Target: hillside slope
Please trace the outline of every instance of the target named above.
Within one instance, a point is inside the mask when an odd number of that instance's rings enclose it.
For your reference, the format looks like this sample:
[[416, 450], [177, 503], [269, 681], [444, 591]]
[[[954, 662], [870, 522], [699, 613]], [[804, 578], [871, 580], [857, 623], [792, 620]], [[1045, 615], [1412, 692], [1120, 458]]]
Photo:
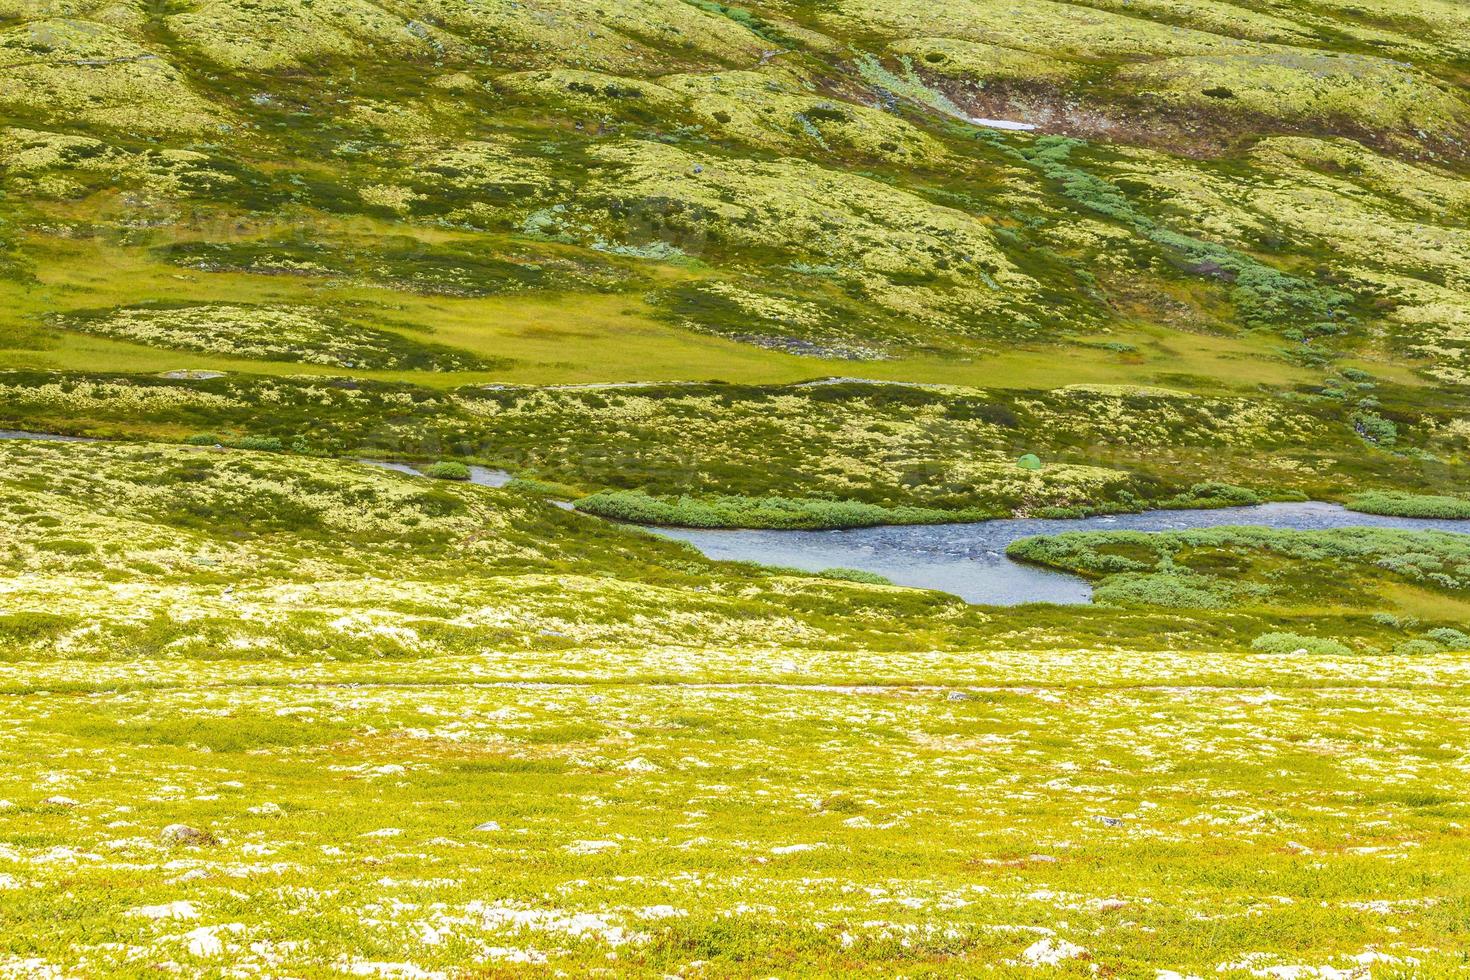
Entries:
[[[0, 8], [3, 295], [0, 364], [72, 377], [201, 369], [243, 376], [318, 373], [387, 379], [438, 389], [498, 382], [732, 381], [771, 384], [833, 375], [1045, 391], [1074, 383], [1151, 385], [1252, 399], [1274, 414], [1283, 399], [1341, 398], [1340, 370], [1367, 372], [1376, 385], [1329, 439], [1365, 432], [1353, 469], [1380, 470], [1412, 448], [1443, 481], [1464, 464], [1464, 440], [1439, 415], [1463, 410], [1470, 380], [1470, 177], [1465, 13], [1453, 4], [1043, 3], [782, 3], [736, 7], [699, 0], [411, 4], [365, 0], [10, 2]], [[701, 458], [688, 464], [713, 491], [746, 492], [741, 480], [711, 481]], [[591, 475], [586, 488], [654, 482]]]

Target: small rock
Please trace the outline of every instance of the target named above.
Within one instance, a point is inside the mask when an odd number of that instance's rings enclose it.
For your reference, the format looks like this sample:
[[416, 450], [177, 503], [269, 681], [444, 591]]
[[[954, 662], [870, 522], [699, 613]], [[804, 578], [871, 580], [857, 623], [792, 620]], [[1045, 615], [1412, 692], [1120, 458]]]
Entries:
[[497, 822], [492, 820], [480, 824], [474, 827], [473, 830], [483, 832], [501, 831], [501, 827]]
[[161, 838], [165, 843], [194, 846], [217, 846], [220, 842], [213, 834], [181, 823], [167, 825], [161, 832]]
[[1095, 818], [1104, 825], [1111, 828], [1121, 826], [1123, 822], [1120, 818], [1109, 816], [1100, 816]]
[[41, 801], [43, 805], [57, 806], [62, 807], [74, 807], [80, 805], [77, 800], [64, 796], [56, 795], [47, 798]]
[[953, 702], [961, 702], [974, 700], [974, 696], [966, 692], [960, 691], [948, 691], [945, 696], [946, 700]]

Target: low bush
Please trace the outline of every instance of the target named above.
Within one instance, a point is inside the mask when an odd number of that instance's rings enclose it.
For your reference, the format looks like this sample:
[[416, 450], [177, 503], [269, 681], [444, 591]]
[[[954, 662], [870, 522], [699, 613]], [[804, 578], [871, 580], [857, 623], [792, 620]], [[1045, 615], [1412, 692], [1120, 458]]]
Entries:
[[466, 465], [456, 461], [440, 461], [429, 465], [423, 471], [424, 475], [430, 478], [444, 480], [466, 481], [470, 479], [470, 470]]
[[271, 452], [281, 452], [285, 450], [284, 442], [279, 438], [264, 436], [245, 436], [235, 440], [224, 443], [231, 448]]
[[823, 570], [818, 573], [820, 577], [830, 579], [875, 585], [893, 585], [890, 580], [879, 574], [858, 569], [836, 567]]
[[1422, 519], [1470, 520], [1470, 499], [1449, 496], [1419, 495], [1389, 491], [1370, 491], [1352, 496], [1345, 505], [1349, 510], [1378, 515]]
[[1454, 651], [1470, 651], [1470, 635], [1458, 629], [1447, 627], [1430, 630], [1424, 634], [1425, 638], [1447, 649]]
[[1251, 489], [1221, 482], [1206, 482], [1193, 485], [1186, 491], [1166, 500], [1160, 502], [1160, 508], [1167, 509], [1218, 508], [1257, 505], [1263, 503], [1263, 498]]
[[756, 528], [817, 530], [984, 520], [995, 515], [977, 511], [955, 511], [910, 507], [887, 507], [859, 502], [769, 497], [759, 498], [739, 496], [658, 498], [641, 491], [603, 491], [578, 500], [577, 510], [612, 520], [639, 524], [696, 528]]
[[1289, 632], [1271, 632], [1256, 637], [1250, 648], [1259, 652], [1278, 654], [1303, 653], [1328, 656], [1352, 656], [1352, 650], [1346, 645], [1335, 639], [1311, 636]]

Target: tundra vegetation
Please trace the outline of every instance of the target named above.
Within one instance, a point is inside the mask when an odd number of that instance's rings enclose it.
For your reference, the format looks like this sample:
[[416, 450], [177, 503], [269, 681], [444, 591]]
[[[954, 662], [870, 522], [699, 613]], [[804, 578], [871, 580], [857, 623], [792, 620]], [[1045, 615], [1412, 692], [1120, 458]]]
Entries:
[[[154, 976], [845, 975], [1371, 978], [1466, 976], [1470, 538], [1394, 529], [1062, 534], [1016, 542], [1014, 558], [1094, 582], [1093, 605], [984, 608], [861, 573], [721, 564], [622, 522], [710, 527], [837, 528], [1329, 500], [1370, 515], [1470, 518], [1470, 17], [1443, 0], [760, 0], [0, 0], [0, 427], [93, 441], [0, 443], [0, 977]], [[509, 470], [508, 487], [475, 484], [472, 465]], [[355, 462], [411, 463], [421, 476]]]

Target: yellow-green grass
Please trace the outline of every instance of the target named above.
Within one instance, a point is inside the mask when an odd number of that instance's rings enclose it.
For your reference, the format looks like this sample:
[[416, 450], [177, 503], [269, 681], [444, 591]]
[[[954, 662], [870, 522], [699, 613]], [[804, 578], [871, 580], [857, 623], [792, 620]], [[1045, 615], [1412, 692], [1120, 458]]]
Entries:
[[1436, 978], [1463, 976], [1470, 796], [1464, 777], [1470, 661], [1444, 650], [1400, 656], [1363, 643], [1364, 613], [1290, 627], [1351, 641], [1343, 656], [1249, 653], [1238, 635], [1283, 625], [1234, 612], [978, 609], [933, 594], [714, 564], [673, 543], [563, 512], [515, 491], [423, 480], [347, 463], [247, 452], [11, 442], [0, 445], [0, 584], [7, 595], [0, 633], [0, 975], [260, 975], [438, 978], [607, 971], [632, 976], [906, 975], [1251, 977], [1273, 968]]
[[[4, 857], [0, 969], [143, 977], [162, 962], [193, 976], [234, 968], [270, 975], [448, 977], [606, 971], [635, 976], [865, 975], [1150, 976], [1161, 970], [1238, 980], [1270, 967], [1352, 970], [1371, 962], [1373, 977], [1462, 977], [1466, 793], [1456, 745], [1470, 714], [1470, 691], [1416, 669], [1407, 688], [1094, 687], [1107, 662], [1087, 657], [1062, 681], [1009, 691], [863, 688], [809, 686], [365, 684], [200, 684], [183, 664], [157, 670], [155, 687], [83, 695], [41, 691], [0, 696], [7, 766], [0, 774], [0, 852]], [[169, 843], [163, 829], [181, 823], [211, 836], [205, 844]]]
[[[97, 243], [51, 240], [35, 284], [0, 280], [1, 324], [24, 330], [67, 310], [102, 309], [167, 298], [171, 302], [321, 305], [375, 326], [512, 363], [494, 370], [470, 372], [371, 371], [286, 362], [267, 362], [161, 349], [64, 331], [18, 349], [0, 350], [0, 366], [55, 370], [153, 373], [188, 368], [267, 374], [349, 375], [449, 387], [495, 381], [530, 384], [678, 380], [783, 383], [839, 374], [875, 379], [999, 387], [1048, 388], [1073, 383], [1145, 383], [1177, 374], [1212, 380], [1221, 388], [1302, 382], [1313, 375], [1274, 356], [1278, 345], [1266, 336], [1187, 333], [1144, 323], [1058, 342], [976, 348], [970, 357], [911, 356], [873, 362], [801, 357], [685, 330], [655, 318], [655, 312], [638, 293], [526, 293], [470, 298], [420, 295], [382, 288], [291, 277], [185, 269], [151, 258], [143, 250]], [[646, 262], [648, 274], [666, 278], [701, 275]], [[1106, 350], [1103, 344], [1125, 344], [1136, 349], [1128, 353]]]

